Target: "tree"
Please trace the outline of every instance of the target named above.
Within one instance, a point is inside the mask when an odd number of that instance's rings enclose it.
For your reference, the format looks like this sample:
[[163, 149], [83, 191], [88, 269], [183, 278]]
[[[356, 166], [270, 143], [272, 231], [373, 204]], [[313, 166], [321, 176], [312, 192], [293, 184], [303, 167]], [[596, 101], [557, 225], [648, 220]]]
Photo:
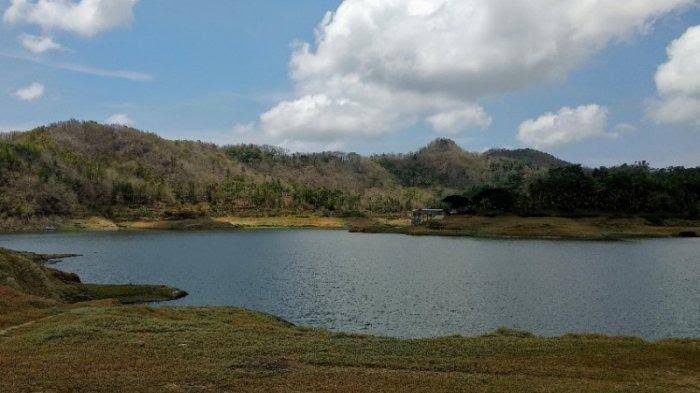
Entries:
[[442, 199], [442, 204], [446, 206], [448, 210], [452, 211], [456, 211], [459, 213], [463, 213], [469, 210], [471, 205], [471, 201], [468, 197], [461, 195], [450, 195]]

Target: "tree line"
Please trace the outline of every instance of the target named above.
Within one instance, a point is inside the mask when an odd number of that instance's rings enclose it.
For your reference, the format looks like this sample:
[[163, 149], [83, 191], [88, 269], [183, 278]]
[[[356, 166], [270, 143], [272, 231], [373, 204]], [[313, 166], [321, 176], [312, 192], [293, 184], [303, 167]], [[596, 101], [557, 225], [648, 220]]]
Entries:
[[551, 168], [543, 175], [526, 184], [503, 184], [483, 185], [470, 188], [461, 193], [447, 196], [441, 201], [444, 207], [455, 212], [485, 214], [514, 213], [524, 215], [552, 215], [573, 216], [606, 214], [627, 215], [637, 215], [698, 218], [700, 211], [700, 168], [673, 167], [662, 169], [651, 169], [646, 161], [631, 165], [625, 165], [609, 168], [586, 169], [579, 165]]

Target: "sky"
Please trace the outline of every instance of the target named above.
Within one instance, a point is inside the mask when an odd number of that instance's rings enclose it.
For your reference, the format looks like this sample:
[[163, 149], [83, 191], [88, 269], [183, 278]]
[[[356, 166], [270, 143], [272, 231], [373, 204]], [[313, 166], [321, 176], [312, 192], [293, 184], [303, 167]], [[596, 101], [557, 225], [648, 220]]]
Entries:
[[365, 154], [414, 151], [437, 137], [449, 137], [468, 150], [478, 152], [497, 147], [512, 148], [533, 147], [588, 166], [609, 165], [645, 160], [658, 167], [674, 165], [700, 166], [700, 26], [700, 5], [697, 0], [357, 0], [266, 0], [262, 1], [176, 0], [0, 0], [0, 131], [21, 130], [71, 118], [128, 125], [172, 139], [202, 140], [220, 144], [253, 143], [277, 145], [293, 151], [343, 150]]

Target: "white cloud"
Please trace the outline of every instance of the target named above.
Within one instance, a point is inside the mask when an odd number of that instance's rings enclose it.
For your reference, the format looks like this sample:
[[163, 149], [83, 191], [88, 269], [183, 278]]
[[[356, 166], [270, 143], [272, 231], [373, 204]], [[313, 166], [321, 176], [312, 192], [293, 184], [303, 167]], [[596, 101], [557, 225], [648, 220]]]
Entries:
[[566, 107], [562, 108], [556, 113], [547, 113], [537, 118], [524, 121], [519, 127], [517, 138], [526, 145], [538, 148], [552, 148], [591, 138], [614, 138], [619, 136], [619, 132], [626, 131], [630, 130], [628, 125], [617, 125], [623, 129], [618, 132], [605, 132], [608, 120], [608, 110], [604, 107], [593, 104], [572, 108]]
[[477, 102], [486, 97], [562, 77], [612, 41], [623, 40], [644, 31], [659, 17], [692, 4], [696, 0], [639, 0], [620, 2], [599, 0], [345, 0], [334, 13], [328, 13], [316, 30], [316, 42], [298, 44], [290, 60], [290, 73], [296, 86], [296, 97], [282, 102], [262, 115], [258, 125], [265, 133], [282, 138], [310, 141], [334, 141], [385, 134], [425, 121], [439, 132], [450, 132], [488, 125], [487, 116]]
[[264, 133], [260, 133], [259, 125], [255, 122], [236, 124], [233, 128], [233, 133], [229, 132], [223, 137], [220, 136], [216, 138], [222, 144], [231, 144], [250, 143], [260, 145], [274, 145], [290, 151], [297, 152], [332, 151], [337, 151], [342, 149], [345, 145], [344, 141], [304, 141], [275, 136]]
[[323, 94], [318, 95], [308, 95], [293, 101], [284, 101], [260, 116], [260, 123], [268, 135], [281, 138], [290, 137], [295, 137], [301, 140], [324, 141], [340, 138], [349, 132], [369, 137], [378, 135], [389, 129], [394, 116], [386, 113], [380, 108], [371, 108], [355, 101], [331, 98]]
[[613, 133], [619, 135], [621, 135], [633, 132], [637, 130], [637, 126], [627, 123], [618, 123], [613, 129]]
[[62, 46], [54, 41], [52, 37], [48, 36], [36, 36], [29, 34], [22, 34], [19, 38], [22, 45], [28, 50], [34, 53], [42, 53], [51, 50], [55, 50], [62, 49]]
[[440, 113], [427, 117], [426, 120], [432, 126], [435, 131], [449, 134], [455, 134], [471, 128], [477, 128], [484, 129], [490, 126], [492, 120], [490, 116], [485, 112], [483, 108], [477, 105], [470, 105], [463, 109]]
[[43, 96], [45, 88], [41, 83], [35, 82], [23, 88], [18, 89], [14, 94], [14, 96], [22, 100], [31, 101], [39, 98]]
[[131, 120], [127, 114], [121, 113], [117, 113], [119, 114], [114, 114], [110, 116], [110, 117], [106, 119], [106, 124], [112, 125], [116, 125], [129, 126], [133, 125], [133, 121]]
[[6, 23], [14, 24], [23, 23], [36, 24], [46, 30], [59, 29], [87, 36], [93, 36], [104, 31], [117, 27], [131, 24], [133, 20], [133, 8], [138, 0], [81, 0], [77, 1], [69, 0], [12, 0], [10, 5], [4, 13], [3, 18]]
[[668, 61], [658, 68], [655, 79], [660, 98], [652, 104], [650, 114], [658, 122], [685, 125], [700, 127], [700, 26], [690, 27], [680, 38], [671, 43], [667, 49]]
[[66, 70], [79, 73], [98, 76], [118, 78], [141, 82], [146, 82], [154, 80], [154, 76], [150, 74], [136, 71], [126, 70], [118, 70], [98, 68], [73, 63], [55, 62], [48, 61], [44, 59], [36, 57], [0, 52], [0, 57], [4, 57], [26, 61], [52, 68]]
[[253, 121], [248, 123], [241, 123], [234, 125], [233, 130], [234, 134], [245, 135], [253, 134], [256, 129], [256, 125]]

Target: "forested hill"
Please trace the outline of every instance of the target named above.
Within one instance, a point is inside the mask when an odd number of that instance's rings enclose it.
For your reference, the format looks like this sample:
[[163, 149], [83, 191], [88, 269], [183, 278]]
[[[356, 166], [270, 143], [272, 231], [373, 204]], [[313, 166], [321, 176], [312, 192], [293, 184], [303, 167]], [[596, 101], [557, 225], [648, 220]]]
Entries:
[[512, 150], [506, 149], [492, 149], [487, 151], [484, 155], [491, 158], [508, 158], [532, 165], [554, 167], [567, 166], [571, 164], [552, 155], [536, 150], [527, 148], [525, 149], [516, 149]]
[[569, 164], [545, 153], [532, 150], [494, 150], [481, 154], [466, 152], [450, 140], [440, 139], [413, 153], [366, 156], [333, 152], [306, 154], [290, 154], [274, 147], [249, 145], [222, 146], [192, 141], [172, 141], [127, 127], [102, 125], [94, 122], [69, 121], [18, 133], [2, 134], [0, 141], [0, 218], [26, 218], [46, 216], [75, 216], [98, 215], [117, 218], [136, 217], [182, 217], [195, 214], [225, 214], [248, 213], [285, 214], [312, 211], [334, 214], [379, 213], [396, 213], [423, 206], [440, 204], [444, 196], [494, 188], [522, 194], [556, 168], [565, 168]]

